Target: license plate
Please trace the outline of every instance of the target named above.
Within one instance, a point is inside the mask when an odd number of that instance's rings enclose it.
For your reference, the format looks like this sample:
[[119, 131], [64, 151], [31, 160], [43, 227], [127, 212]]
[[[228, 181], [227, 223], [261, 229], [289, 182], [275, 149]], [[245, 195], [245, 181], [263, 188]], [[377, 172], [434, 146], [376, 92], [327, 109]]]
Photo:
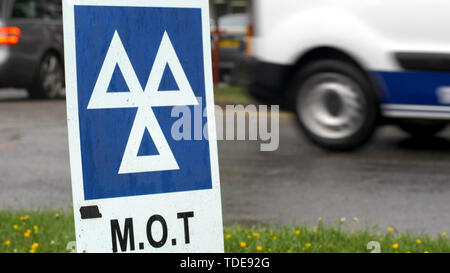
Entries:
[[226, 48], [236, 48], [240, 46], [240, 42], [236, 40], [223, 40], [219, 41], [219, 47]]

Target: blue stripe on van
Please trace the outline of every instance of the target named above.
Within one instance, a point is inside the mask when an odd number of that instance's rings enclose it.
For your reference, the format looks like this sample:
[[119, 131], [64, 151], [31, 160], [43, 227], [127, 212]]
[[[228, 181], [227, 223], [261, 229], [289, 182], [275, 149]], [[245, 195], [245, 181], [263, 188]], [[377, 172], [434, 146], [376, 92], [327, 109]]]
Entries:
[[375, 71], [373, 75], [381, 91], [382, 99], [382, 103], [387, 104], [410, 104], [419, 105], [442, 106], [447, 106], [450, 104], [444, 104], [440, 103], [437, 93], [438, 88], [447, 86], [450, 87], [450, 73], [434, 72], [408, 71], [389, 72]]

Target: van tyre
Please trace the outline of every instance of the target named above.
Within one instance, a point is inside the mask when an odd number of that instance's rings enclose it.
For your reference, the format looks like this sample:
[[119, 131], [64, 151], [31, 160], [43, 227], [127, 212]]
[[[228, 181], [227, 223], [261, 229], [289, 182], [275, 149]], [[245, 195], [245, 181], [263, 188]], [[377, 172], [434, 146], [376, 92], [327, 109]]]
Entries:
[[39, 66], [35, 77], [35, 81], [33, 85], [28, 90], [31, 98], [42, 99], [54, 99], [62, 97], [64, 93], [64, 71], [63, 66], [58, 56], [52, 53], [47, 53], [43, 58]]
[[307, 64], [296, 73], [288, 91], [289, 99], [296, 114], [298, 123], [308, 139], [320, 147], [330, 150], [351, 150], [359, 147], [368, 141], [377, 125], [379, 115], [378, 98], [369, 78], [356, 66], [344, 61], [336, 60], [322, 60]]

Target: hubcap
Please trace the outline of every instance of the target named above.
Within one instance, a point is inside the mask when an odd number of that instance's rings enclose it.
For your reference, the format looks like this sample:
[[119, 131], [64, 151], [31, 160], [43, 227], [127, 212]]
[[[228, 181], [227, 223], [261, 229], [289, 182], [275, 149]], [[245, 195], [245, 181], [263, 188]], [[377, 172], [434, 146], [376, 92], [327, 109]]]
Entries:
[[336, 139], [348, 137], [358, 131], [362, 125], [365, 119], [365, 114], [364, 110], [365, 102], [361, 88], [354, 80], [344, 75], [336, 73], [320, 73], [309, 78], [301, 87], [297, 103], [297, 111], [303, 124], [313, 133], [318, 136], [323, 138]]

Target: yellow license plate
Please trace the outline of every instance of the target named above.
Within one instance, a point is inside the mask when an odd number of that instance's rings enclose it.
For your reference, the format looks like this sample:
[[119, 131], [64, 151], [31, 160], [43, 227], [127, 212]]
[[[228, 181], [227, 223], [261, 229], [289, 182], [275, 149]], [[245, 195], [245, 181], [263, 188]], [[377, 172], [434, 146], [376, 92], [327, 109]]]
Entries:
[[236, 40], [223, 40], [219, 41], [219, 47], [226, 48], [236, 48], [240, 46], [240, 42]]

